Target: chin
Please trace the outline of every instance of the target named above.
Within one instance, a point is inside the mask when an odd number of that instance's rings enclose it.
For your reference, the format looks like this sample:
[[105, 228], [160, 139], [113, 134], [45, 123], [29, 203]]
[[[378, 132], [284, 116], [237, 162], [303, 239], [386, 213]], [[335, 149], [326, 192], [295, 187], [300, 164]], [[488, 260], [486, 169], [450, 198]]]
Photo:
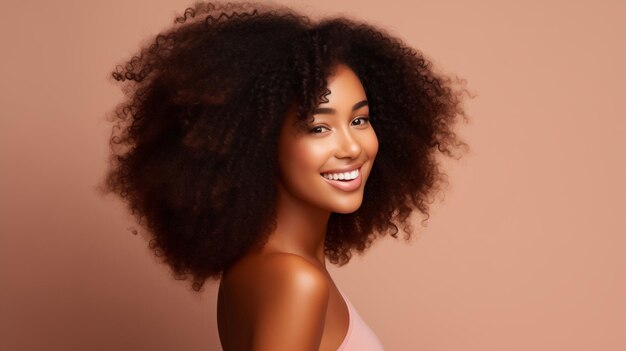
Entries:
[[332, 212], [344, 214], [348, 214], [352, 213], [356, 211], [361, 207], [362, 203], [362, 196], [356, 201], [351, 201], [348, 199], [344, 199], [340, 202], [336, 202], [329, 207], [330, 211]]
[[351, 210], [338, 210], [332, 211], [333, 213], [346, 214], [350, 214], [355, 212], [359, 209], [357, 208], [359, 207], [355, 208]]

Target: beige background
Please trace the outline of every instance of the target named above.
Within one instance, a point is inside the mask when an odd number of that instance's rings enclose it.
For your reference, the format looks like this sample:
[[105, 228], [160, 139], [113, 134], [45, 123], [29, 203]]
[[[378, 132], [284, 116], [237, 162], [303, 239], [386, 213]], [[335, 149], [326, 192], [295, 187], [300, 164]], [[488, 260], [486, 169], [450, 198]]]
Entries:
[[[460, 132], [473, 148], [460, 162], [447, 162], [451, 185], [442, 201], [435, 204], [427, 228], [414, 221], [420, 237], [410, 245], [388, 237], [376, 243], [367, 255], [331, 272], [368, 324], [375, 330], [388, 350], [626, 350], [626, 227], [624, 223], [626, 131], [624, 21], [626, 7], [622, 1], [391, 1], [310, 1], [284, 1], [314, 15], [346, 13], [384, 27], [425, 53], [442, 71], [463, 76], [478, 97], [465, 103], [473, 121]], [[134, 222], [116, 198], [99, 198], [94, 188], [104, 172], [110, 126], [103, 117], [122, 97], [120, 89], [108, 81], [109, 70], [137, 49], [139, 43], [166, 27], [190, 3], [171, 0], [101, 1], [13, 1], [3, 6], [0, 65], [0, 350], [219, 350], [215, 310], [215, 283], [197, 298], [189, 293], [185, 284], [171, 279], [169, 271], [154, 258], [143, 238], [129, 233]]]

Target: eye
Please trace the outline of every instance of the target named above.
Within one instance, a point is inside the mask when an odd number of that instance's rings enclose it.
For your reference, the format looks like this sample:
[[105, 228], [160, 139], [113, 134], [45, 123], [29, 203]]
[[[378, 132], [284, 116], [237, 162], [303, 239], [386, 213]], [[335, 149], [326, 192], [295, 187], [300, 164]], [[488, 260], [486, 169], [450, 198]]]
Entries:
[[314, 134], [319, 134], [321, 133], [320, 128], [324, 128], [328, 129], [327, 127], [323, 126], [316, 126], [309, 130], [309, 133]]
[[359, 117], [354, 120], [355, 121], [360, 120], [364, 121], [361, 123], [356, 125], [365, 125], [369, 123], [370, 122], [370, 118], [365, 116], [361, 117]]

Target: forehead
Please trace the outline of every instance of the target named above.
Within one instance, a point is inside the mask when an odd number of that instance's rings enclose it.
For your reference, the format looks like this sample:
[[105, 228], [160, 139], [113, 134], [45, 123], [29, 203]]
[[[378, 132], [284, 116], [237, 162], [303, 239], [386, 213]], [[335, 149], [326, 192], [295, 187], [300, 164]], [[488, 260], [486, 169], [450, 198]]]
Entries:
[[327, 80], [327, 89], [330, 90], [330, 94], [326, 95], [327, 102], [322, 102], [319, 106], [344, 104], [352, 106], [355, 102], [363, 100], [365, 97], [365, 91], [359, 78], [353, 70], [346, 65], [342, 64], [338, 64], [331, 75]]

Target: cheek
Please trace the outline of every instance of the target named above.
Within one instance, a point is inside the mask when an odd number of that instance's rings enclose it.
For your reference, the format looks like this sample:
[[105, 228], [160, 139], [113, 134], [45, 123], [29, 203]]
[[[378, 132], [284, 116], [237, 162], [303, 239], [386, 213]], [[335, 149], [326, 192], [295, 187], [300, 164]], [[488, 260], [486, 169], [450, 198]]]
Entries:
[[303, 179], [302, 176], [318, 173], [324, 164], [326, 151], [319, 145], [315, 145], [311, 143], [303, 142], [292, 142], [282, 150], [284, 150], [281, 155], [281, 167], [285, 175], [291, 178], [292, 183], [296, 179]]
[[320, 170], [324, 167], [326, 152], [318, 147], [314, 147], [310, 144], [302, 144], [292, 143], [284, 152], [281, 160], [282, 178], [285, 189], [295, 197], [311, 202], [316, 202], [320, 195], [320, 187], [324, 186], [323, 180], [319, 174]]
[[324, 165], [325, 150], [319, 146], [316, 146], [309, 143], [295, 143], [289, 153], [290, 162], [293, 166], [293, 172], [303, 173], [318, 172], [320, 168]]
[[378, 147], [379, 145], [377, 137], [373, 129], [371, 133], [365, 141], [364, 145], [368, 155], [371, 159], [374, 159], [378, 151]]

